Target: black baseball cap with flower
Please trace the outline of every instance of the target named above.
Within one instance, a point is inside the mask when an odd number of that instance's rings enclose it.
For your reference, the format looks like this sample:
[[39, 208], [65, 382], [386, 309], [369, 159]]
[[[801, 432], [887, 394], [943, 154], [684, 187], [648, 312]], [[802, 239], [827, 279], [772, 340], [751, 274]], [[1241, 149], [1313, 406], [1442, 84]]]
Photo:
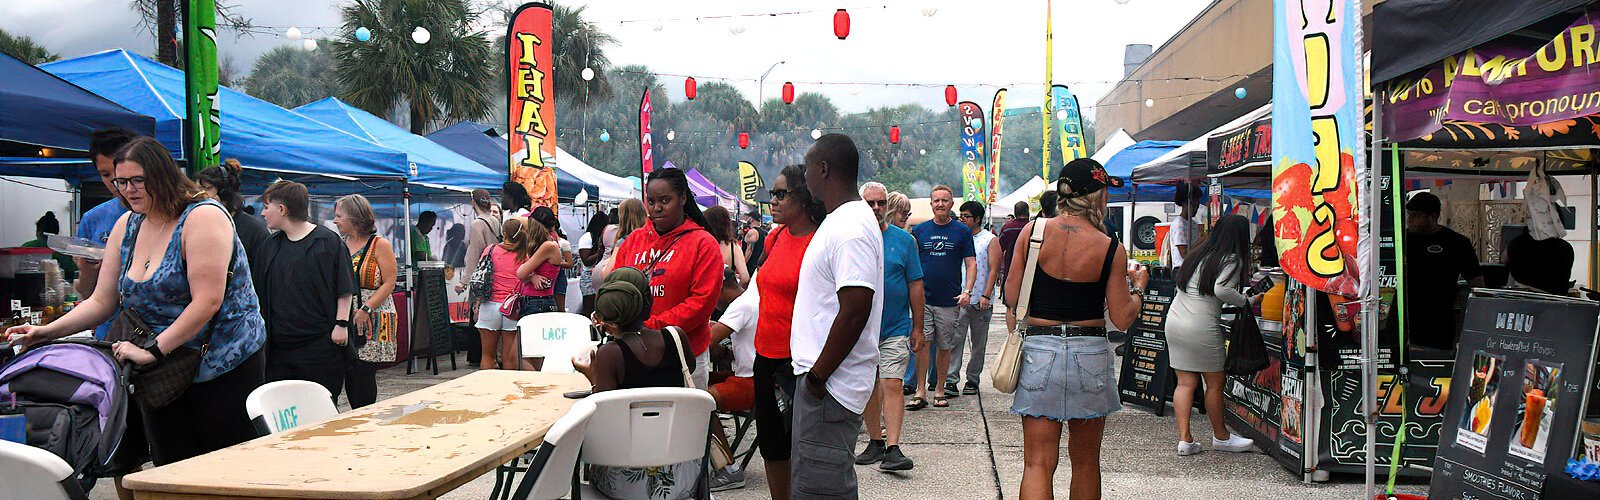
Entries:
[[1123, 180], [1110, 175], [1099, 162], [1089, 158], [1080, 158], [1068, 162], [1061, 170], [1057, 182], [1057, 191], [1064, 200], [1092, 194], [1108, 187], [1123, 187]]

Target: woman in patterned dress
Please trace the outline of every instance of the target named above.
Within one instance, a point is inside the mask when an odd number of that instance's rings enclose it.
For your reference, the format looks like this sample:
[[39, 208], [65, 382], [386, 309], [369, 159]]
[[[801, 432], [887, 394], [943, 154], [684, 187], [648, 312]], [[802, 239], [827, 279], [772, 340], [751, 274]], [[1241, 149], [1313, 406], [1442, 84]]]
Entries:
[[351, 302], [355, 310], [351, 315], [353, 356], [346, 362], [345, 383], [351, 408], [359, 408], [373, 403], [377, 400], [376, 370], [383, 365], [397, 361], [398, 318], [392, 298], [397, 278], [397, 262], [394, 250], [388, 240], [376, 235], [375, 216], [370, 203], [362, 195], [349, 195], [336, 200], [335, 222], [350, 253], [355, 280], [359, 289], [358, 301]]

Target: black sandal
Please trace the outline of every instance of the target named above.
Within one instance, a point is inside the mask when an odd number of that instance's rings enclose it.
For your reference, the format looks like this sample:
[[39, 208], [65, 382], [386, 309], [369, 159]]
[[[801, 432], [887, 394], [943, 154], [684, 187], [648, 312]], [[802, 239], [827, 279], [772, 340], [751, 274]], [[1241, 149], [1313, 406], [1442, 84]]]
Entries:
[[920, 397], [912, 397], [912, 402], [905, 404], [905, 410], [910, 411], [916, 411], [928, 407], [928, 402], [924, 399]]
[[932, 406], [939, 408], [946, 408], [950, 406], [947, 398], [941, 397], [935, 397]]

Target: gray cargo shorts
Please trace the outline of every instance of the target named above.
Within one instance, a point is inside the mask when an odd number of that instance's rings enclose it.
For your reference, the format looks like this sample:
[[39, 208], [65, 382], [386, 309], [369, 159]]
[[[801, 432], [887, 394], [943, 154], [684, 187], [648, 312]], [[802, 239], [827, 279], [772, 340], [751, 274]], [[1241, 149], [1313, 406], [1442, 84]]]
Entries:
[[793, 408], [793, 446], [791, 459], [792, 495], [793, 499], [858, 499], [858, 487], [855, 470], [853, 448], [863, 422], [862, 416], [847, 409], [825, 390], [822, 397], [814, 396], [809, 388], [810, 382], [803, 376], [797, 380]]
[[960, 314], [960, 306], [943, 307], [930, 305], [925, 307], [924, 326], [929, 335], [936, 350], [951, 350], [965, 340], [965, 336], [959, 324]]

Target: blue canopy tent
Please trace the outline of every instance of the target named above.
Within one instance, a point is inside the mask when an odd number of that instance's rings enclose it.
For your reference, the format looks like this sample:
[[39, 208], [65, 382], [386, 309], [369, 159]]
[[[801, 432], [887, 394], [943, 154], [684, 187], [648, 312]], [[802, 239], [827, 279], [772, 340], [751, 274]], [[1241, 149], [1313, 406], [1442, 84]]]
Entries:
[[[88, 158], [68, 158], [41, 150], [45, 148], [86, 152], [94, 130], [119, 126], [146, 135], [154, 133], [155, 120], [114, 103], [47, 72], [4, 54], [0, 54], [0, 74], [7, 75], [0, 84], [0, 140], [22, 146], [5, 148], [16, 156], [0, 156], [0, 174], [65, 179], [73, 183], [98, 177]], [[36, 156], [27, 150], [40, 149]]]
[[1132, 185], [1132, 173], [1134, 167], [1143, 164], [1185, 144], [1185, 141], [1144, 140], [1136, 142], [1126, 147], [1104, 162], [1104, 166], [1109, 174], [1123, 179], [1129, 183], [1121, 188], [1112, 188], [1110, 201], [1115, 202], [1135, 201], [1140, 202], [1169, 202], [1174, 199], [1175, 190], [1172, 186], [1150, 185]]
[[[506, 170], [509, 157], [507, 142], [498, 136], [493, 127], [469, 121], [463, 121], [431, 133], [425, 137], [440, 145], [495, 171], [502, 182], [509, 178]], [[565, 202], [573, 201], [579, 192], [587, 191], [589, 200], [599, 200], [599, 186], [585, 182], [558, 167], [556, 170], [558, 199]]]
[[364, 139], [374, 144], [404, 152], [415, 167], [410, 179], [410, 184], [440, 189], [468, 190], [478, 188], [490, 189], [500, 187], [506, 178], [505, 174], [499, 174], [472, 160], [336, 98], [330, 97], [296, 108], [295, 112], [327, 125]]
[[[252, 184], [278, 176], [310, 181], [364, 182], [375, 188], [371, 180], [397, 182], [407, 179], [406, 154], [373, 144], [270, 103], [225, 87], [220, 89], [222, 157], [237, 158], [253, 177], [245, 181]], [[122, 49], [115, 49], [85, 56], [44, 64], [40, 68], [114, 102], [155, 119], [154, 136], [178, 158], [186, 158], [183, 134], [185, 82], [183, 72]]]

